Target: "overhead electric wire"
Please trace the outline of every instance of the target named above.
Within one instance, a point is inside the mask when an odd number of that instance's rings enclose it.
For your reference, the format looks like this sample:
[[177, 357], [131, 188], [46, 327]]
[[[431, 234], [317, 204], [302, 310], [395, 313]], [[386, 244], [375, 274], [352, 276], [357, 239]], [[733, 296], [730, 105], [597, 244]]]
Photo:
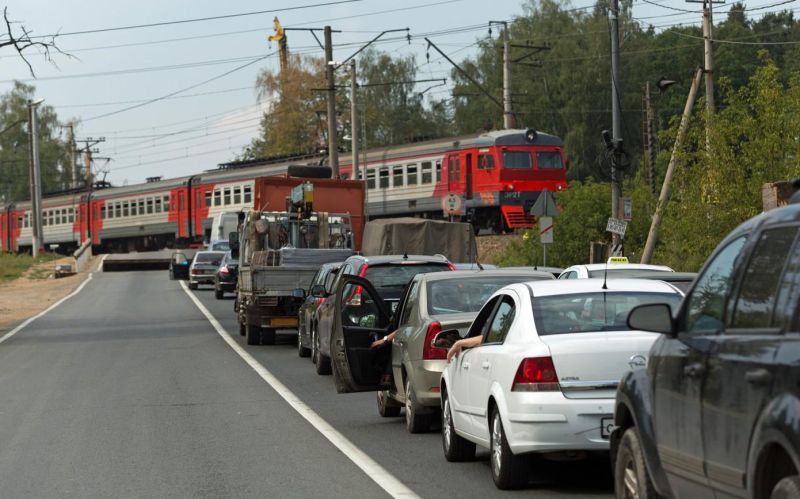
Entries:
[[[137, 100], [117, 101], [108, 102], [73, 104], [69, 104], [63, 105], [55, 104], [52, 106], [59, 109], [68, 108], [99, 107], [105, 106], [131, 104], [145, 102], [148, 100], [146, 99], [141, 99]], [[163, 100], [197, 97], [233, 92], [245, 90], [254, 90], [253, 85], [245, 87], [240, 87], [213, 91], [182, 95], [171, 97]]]

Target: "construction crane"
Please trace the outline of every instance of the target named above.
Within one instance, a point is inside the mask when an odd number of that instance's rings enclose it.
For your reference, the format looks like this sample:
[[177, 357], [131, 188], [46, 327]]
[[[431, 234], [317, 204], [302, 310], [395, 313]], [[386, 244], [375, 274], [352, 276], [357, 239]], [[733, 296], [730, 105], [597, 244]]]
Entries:
[[285, 32], [276, 16], [274, 19], [274, 26], [275, 34], [269, 37], [269, 42], [276, 41], [279, 46], [281, 74], [285, 73], [288, 64], [287, 45], [287, 38]]

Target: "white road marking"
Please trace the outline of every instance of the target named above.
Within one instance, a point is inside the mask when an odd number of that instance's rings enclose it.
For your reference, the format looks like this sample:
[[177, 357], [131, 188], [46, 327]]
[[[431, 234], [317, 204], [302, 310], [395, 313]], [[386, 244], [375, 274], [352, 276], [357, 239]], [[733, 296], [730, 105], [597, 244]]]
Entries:
[[190, 298], [228, 345], [267, 383], [296, 411], [318, 431], [392, 497], [413, 498], [419, 497], [415, 493], [396, 478], [329, 424], [311, 408], [303, 402], [288, 388], [232, 338], [219, 322], [187, 287], [184, 281], [179, 282]]
[[93, 278], [92, 274], [99, 271], [102, 267], [103, 262], [108, 255], [104, 255], [100, 262], [98, 268], [89, 273], [86, 279], [71, 293], [59, 300], [43, 311], [29, 318], [19, 325], [1, 337], [0, 338], [0, 344], [13, 336], [21, 330], [37, 319], [43, 316], [64, 302], [78, 294], [88, 283]]

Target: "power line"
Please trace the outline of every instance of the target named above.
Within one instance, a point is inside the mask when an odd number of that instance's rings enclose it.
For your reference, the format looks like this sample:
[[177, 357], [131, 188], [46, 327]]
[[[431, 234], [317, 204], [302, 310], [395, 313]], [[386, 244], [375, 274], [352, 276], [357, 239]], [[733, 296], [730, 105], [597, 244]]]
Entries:
[[[130, 104], [145, 102], [148, 100], [146, 99], [140, 99], [138, 100], [117, 101], [109, 102], [90, 103], [59, 105], [54, 103], [53, 107], [61, 109], [66, 108], [100, 107], [104, 106]], [[190, 94], [175, 96], [163, 100], [174, 99], [179, 99], [227, 93], [245, 90], [253, 90], [253, 86], [249, 86], [245, 87], [241, 87], [205, 92]]]

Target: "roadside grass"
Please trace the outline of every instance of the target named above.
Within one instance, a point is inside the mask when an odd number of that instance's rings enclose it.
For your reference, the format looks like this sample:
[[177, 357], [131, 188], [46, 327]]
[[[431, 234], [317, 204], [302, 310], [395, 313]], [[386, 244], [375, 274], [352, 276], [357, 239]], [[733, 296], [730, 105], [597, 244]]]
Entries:
[[[61, 257], [53, 253], [46, 253], [40, 254], [38, 258], [34, 259], [31, 255], [25, 254], [18, 254], [6, 252], [0, 252], [0, 283], [11, 281], [21, 276], [34, 265], [53, 261]], [[34, 279], [47, 279], [52, 273], [52, 269], [44, 268], [34, 269], [31, 273], [30, 277]]]

